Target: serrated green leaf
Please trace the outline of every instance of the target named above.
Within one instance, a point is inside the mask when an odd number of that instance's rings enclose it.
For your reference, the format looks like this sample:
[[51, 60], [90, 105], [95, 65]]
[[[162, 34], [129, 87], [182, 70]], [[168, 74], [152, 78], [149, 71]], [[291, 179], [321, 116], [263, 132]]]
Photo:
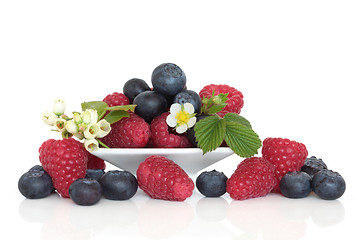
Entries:
[[225, 120], [221, 118], [217, 115], [213, 115], [213, 116], [208, 117], [197, 122], [194, 129], [195, 131], [195, 136], [199, 147], [203, 150], [203, 154], [214, 150], [218, 147], [220, 146], [224, 139], [225, 133]]
[[124, 117], [129, 117], [129, 113], [127, 111], [119, 110], [114, 110], [116, 111], [112, 111], [107, 114], [107, 115], [103, 118], [107, 121], [111, 124], [112, 124], [118, 121]]
[[259, 137], [252, 129], [237, 122], [233, 122], [229, 121], [230, 122], [226, 122], [225, 141], [230, 148], [238, 155], [242, 157], [250, 157], [256, 154], [259, 148], [261, 147], [262, 143]]
[[249, 121], [245, 118], [235, 113], [227, 113], [226, 115], [225, 113], [224, 119], [228, 122], [237, 122], [251, 129], [252, 127]]
[[120, 105], [122, 106], [117, 106], [107, 107], [106, 110], [113, 111], [118, 110], [129, 111], [129, 110], [133, 112], [135, 111], [135, 107], [138, 105]]
[[91, 101], [89, 102], [85, 102], [81, 104], [82, 110], [83, 111], [85, 111], [87, 109], [93, 109], [97, 111], [98, 117], [98, 121], [105, 112], [107, 107], [108, 107], [108, 104], [102, 101]]

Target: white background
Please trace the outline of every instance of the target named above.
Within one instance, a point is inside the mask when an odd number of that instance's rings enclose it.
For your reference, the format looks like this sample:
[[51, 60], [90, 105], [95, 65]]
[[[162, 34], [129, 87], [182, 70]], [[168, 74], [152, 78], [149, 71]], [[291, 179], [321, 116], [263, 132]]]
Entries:
[[[359, 116], [360, 42], [360, 1], [306, 1], [121, 1], [19, 1], [2, 0], [0, 4], [0, 49], [2, 174], [1, 209], [3, 236], [10, 234], [17, 239], [103, 239], [128, 237], [158, 239], [174, 238], [269, 239], [338, 239], [347, 236], [356, 236], [359, 217], [359, 181], [358, 176], [360, 120]], [[249, 120], [260, 137], [283, 137], [302, 142], [306, 145], [310, 155], [321, 157], [331, 169], [339, 172], [346, 179], [347, 191], [338, 201], [324, 201], [312, 195], [305, 199], [292, 200], [273, 194], [263, 198], [244, 201], [232, 201], [227, 194], [216, 200], [203, 198], [195, 189], [193, 196], [181, 204], [150, 199], [140, 191], [130, 201], [116, 202], [103, 199], [93, 207], [80, 207], [65, 199], [54, 196], [41, 200], [26, 200], [17, 190], [17, 179], [33, 165], [38, 164], [38, 147], [47, 139], [60, 137], [41, 121], [42, 112], [51, 109], [52, 101], [59, 97], [67, 102], [67, 114], [79, 109], [82, 101], [101, 100], [109, 93], [121, 91], [126, 80], [135, 77], [144, 79], [151, 85], [150, 77], [153, 69], [163, 62], [172, 62], [180, 66], [186, 74], [188, 89], [199, 91], [204, 85], [213, 83], [230, 85], [243, 92], [245, 104], [241, 114]], [[213, 166], [230, 176], [235, 166], [243, 159], [234, 155]]]

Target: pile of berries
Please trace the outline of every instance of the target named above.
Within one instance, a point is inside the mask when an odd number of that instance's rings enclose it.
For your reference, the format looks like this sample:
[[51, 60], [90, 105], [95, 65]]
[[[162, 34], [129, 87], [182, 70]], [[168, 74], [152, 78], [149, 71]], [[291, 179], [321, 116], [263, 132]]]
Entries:
[[[60, 140], [49, 139], [39, 147], [39, 158], [41, 166], [37, 165], [21, 176], [18, 183], [19, 191], [27, 198], [35, 199], [46, 197], [55, 191], [63, 197], [70, 198], [78, 205], [92, 205], [98, 202], [102, 197], [113, 200], [124, 200], [132, 198], [137, 192], [138, 187], [152, 198], [174, 201], [182, 201], [191, 196], [195, 187], [206, 197], [219, 197], [227, 192], [235, 201], [264, 196], [271, 192], [280, 193], [289, 198], [301, 198], [313, 191], [322, 199], [337, 199], [345, 192], [345, 182], [339, 174], [328, 169], [323, 161], [314, 157], [307, 158], [308, 153], [304, 144], [284, 138], [266, 138], [262, 143], [247, 120], [239, 115], [244, 104], [243, 95], [240, 91], [227, 85], [208, 84], [198, 93], [187, 88], [186, 76], [180, 67], [171, 63], [164, 63], [155, 68], [151, 76], [152, 88], [142, 79], [134, 78], [127, 81], [123, 87], [123, 93], [116, 92], [109, 94], [100, 102], [93, 102], [84, 106], [98, 106], [98, 109], [85, 110], [88, 115], [78, 113], [74, 120], [66, 116], [61, 119], [63, 109], [46, 114], [45, 120], [61, 131], [64, 138]], [[99, 142], [103, 147], [118, 148], [174, 148], [201, 147], [205, 153], [221, 146], [229, 146], [237, 154], [247, 159], [240, 162], [234, 172], [229, 178], [223, 173], [215, 170], [201, 173], [197, 178], [195, 184], [183, 169], [171, 160], [161, 156], [154, 155], [147, 158], [139, 165], [135, 176], [129, 172], [116, 170], [105, 172], [106, 162], [88, 152], [97, 148]], [[208, 133], [205, 123], [212, 123], [215, 128], [210, 128], [215, 134]], [[262, 145], [262, 156], [253, 156]], [[72, 137], [86, 138], [84, 144]]]

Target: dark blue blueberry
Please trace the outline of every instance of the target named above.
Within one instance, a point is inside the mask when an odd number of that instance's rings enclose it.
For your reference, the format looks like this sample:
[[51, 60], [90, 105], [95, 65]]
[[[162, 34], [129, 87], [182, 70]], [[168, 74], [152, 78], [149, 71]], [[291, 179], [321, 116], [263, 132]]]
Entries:
[[342, 176], [338, 173], [337, 172], [326, 169], [322, 170], [321, 170], [314, 174], [312, 181], [312, 186], [314, 191], [320, 198], [328, 200], [332, 200], [336, 199], [340, 197], [344, 194], [346, 188], [346, 184]]
[[85, 178], [89, 178], [94, 179], [98, 181], [99, 181], [102, 176], [105, 172], [103, 169], [88, 169], [86, 170], [86, 174]]
[[312, 158], [307, 158], [304, 163], [304, 164], [301, 169], [301, 171], [308, 173], [311, 177], [317, 172], [324, 169], [327, 169], [327, 167], [325, 163], [319, 157], [319, 159], [314, 156], [310, 157]]
[[200, 114], [201, 109], [202, 101], [199, 95], [199, 94], [194, 91], [190, 90], [184, 90], [176, 94], [176, 95], [173, 100], [173, 103], [177, 103], [181, 104], [190, 103], [194, 106], [195, 112], [196, 113]]
[[82, 178], [76, 180], [70, 185], [69, 189], [69, 193], [70, 197], [76, 204], [84, 206], [88, 206], [96, 204], [101, 198], [102, 196], [102, 190], [101, 186], [98, 181], [94, 179]]
[[129, 98], [130, 102], [131, 103], [132, 103], [135, 97], [139, 94], [146, 91], [150, 91], [151, 90], [147, 83], [144, 80], [136, 78], [134, 78], [129, 80], [124, 84], [123, 89], [123, 93]]
[[280, 182], [280, 190], [282, 194], [286, 197], [291, 198], [303, 198], [307, 196], [311, 193], [311, 178], [307, 173], [303, 172], [299, 171], [301, 172], [290, 172], [283, 176], [283, 177]]
[[137, 191], [138, 187], [138, 183], [136, 178], [134, 175], [127, 171], [112, 170], [107, 172], [103, 175], [99, 181], [103, 189], [103, 194], [105, 198], [113, 200], [125, 200], [129, 199], [134, 196]]
[[145, 91], [136, 96], [133, 102], [133, 104], [134, 104], [138, 105], [135, 107], [135, 113], [142, 117], [146, 122], [151, 123], [152, 120], [156, 117], [160, 115], [168, 109], [167, 102], [166, 98], [161, 94], [159, 92], [153, 91]]
[[196, 186], [200, 193], [207, 197], [219, 197], [223, 195], [226, 191], [226, 183], [228, 179], [225, 175], [224, 173], [214, 170], [212, 171], [207, 171], [203, 172], [197, 177], [196, 182]]
[[[197, 147], [197, 143], [195, 135], [195, 129], [194, 131], [195, 126], [193, 126], [193, 127], [187, 130], [187, 137], [193, 145], [195, 147]], [[211, 115], [197, 115], [196, 118], [197, 118], [197, 122]]]
[[20, 178], [18, 182], [18, 188], [21, 194], [27, 198], [32, 199], [37, 199], [44, 198], [50, 195], [53, 190], [52, 180], [50, 176], [44, 171], [33, 169], [23, 174]]
[[152, 78], [151, 79], [154, 89], [164, 95], [169, 96], [174, 96], [181, 91], [185, 87], [186, 83], [186, 77], [184, 72], [176, 65], [172, 63], [164, 63], [155, 68], [152, 74]]
[[45, 171], [41, 165], [36, 165], [31, 168], [28, 170], [30, 171], [34, 170]]

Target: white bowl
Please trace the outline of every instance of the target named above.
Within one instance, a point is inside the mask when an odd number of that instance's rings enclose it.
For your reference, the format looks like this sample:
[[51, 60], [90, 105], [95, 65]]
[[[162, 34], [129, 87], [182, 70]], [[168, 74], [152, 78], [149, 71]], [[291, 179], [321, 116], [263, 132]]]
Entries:
[[93, 153], [93, 154], [102, 159], [122, 169], [130, 172], [136, 175], [136, 171], [140, 163], [143, 162], [148, 157], [152, 155], [158, 155], [166, 157], [176, 163], [185, 170], [186, 173], [192, 176], [201, 170], [235, 153], [229, 147], [220, 147], [213, 151], [203, 154], [201, 148], [101, 148]]

